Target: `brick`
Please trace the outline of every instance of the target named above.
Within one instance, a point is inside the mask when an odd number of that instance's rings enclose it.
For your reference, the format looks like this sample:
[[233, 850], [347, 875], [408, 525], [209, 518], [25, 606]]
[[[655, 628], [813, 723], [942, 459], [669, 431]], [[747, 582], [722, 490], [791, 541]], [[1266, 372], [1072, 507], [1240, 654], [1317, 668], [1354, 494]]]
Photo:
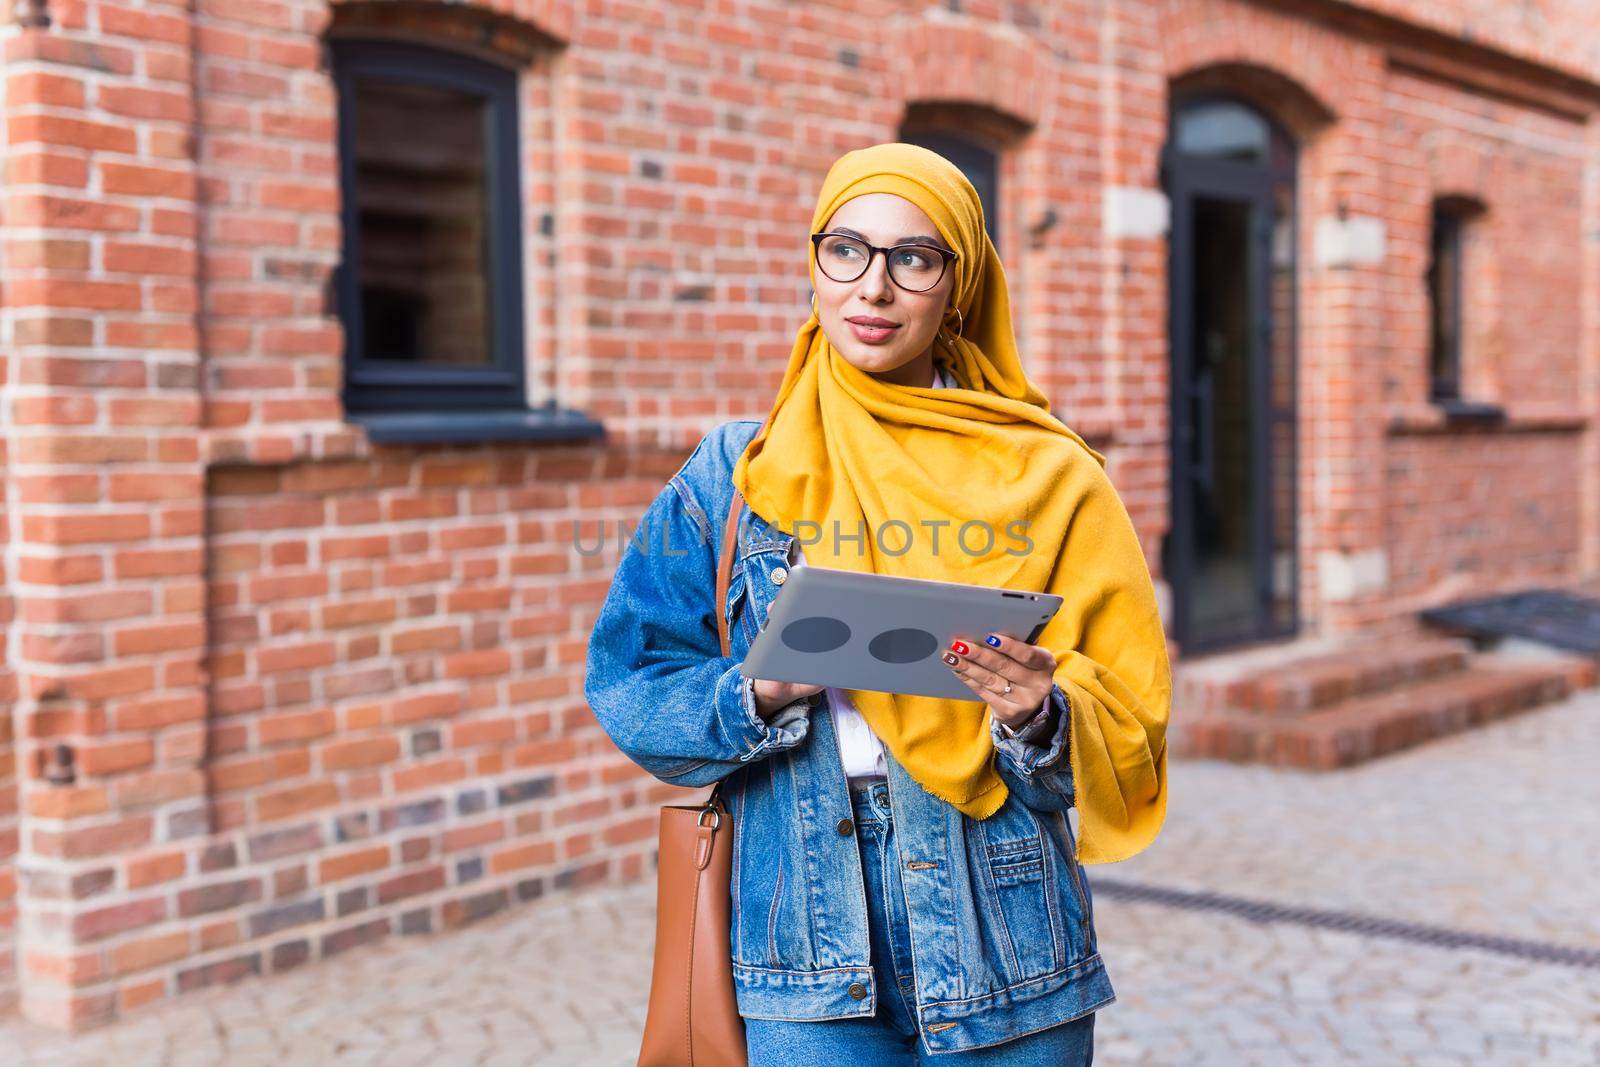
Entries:
[[495, 821], [472, 826], [454, 827], [445, 831], [442, 840], [442, 848], [446, 853], [458, 851], [493, 843], [503, 839], [505, 835], [505, 828], [502, 823]]
[[271, 970], [275, 973], [291, 969], [308, 961], [311, 951], [309, 939], [298, 939], [288, 942], [274, 945], [271, 952]]
[[259, 863], [316, 850], [323, 845], [323, 834], [316, 823], [270, 830], [252, 835], [247, 841], [247, 853], [251, 863]]
[[468, 765], [464, 760], [452, 757], [417, 763], [394, 771], [392, 776], [393, 786], [396, 792], [409, 793], [431, 789], [464, 779], [469, 775]]
[[20, 107], [26, 105], [41, 105], [72, 110], [81, 110], [86, 99], [83, 79], [62, 74], [40, 71], [29, 71], [14, 75], [8, 79], [6, 87], [8, 102]]
[[391, 863], [391, 852], [389, 846], [383, 845], [325, 857], [318, 863], [318, 881], [323, 884], [383, 869]]
[[264, 745], [307, 740], [327, 735], [335, 729], [336, 721], [332, 709], [319, 708], [308, 710], [282, 713], [263, 717], [257, 722], [259, 741]]
[[378, 823], [379, 829], [386, 832], [394, 829], [426, 825], [440, 821], [445, 817], [447, 811], [445, 800], [438, 798], [431, 798], [422, 800], [409, 802], [384, 809], [379, 813]]
[[120, 1014], [128, 1013], [164, 998], [167, 991], [167, 978], [163, 976], [142, 981], [127, 982], [117, 990], [117, 1009]]
[[86, 942], [125, 932], [160, 921], [167, 916], [166, 902], [157, 896], [114, 904], [82, 911], [73, 917], [70, 929], [75, 940]]
[[200, 947], [204, 953], [220, 948], [238, 944], [243, 938], [243, 925], [236, 917], [206, 923], [200, 927]]
[[379, 904], [385, 904], [411, 896], [436, 890], [443, 887], [445, 883], [445, 868], [441, 866], [434, 866], [396, 876], [379, 883], [377, 887], [377, 897]]
[[70, 819], [86, 815], [98, 814], [107, 810], [108, 802], [106, 789], [100, 786], [63, 787], [46, 790], [36, 790], [29, 793], [27, 798], [29, 814], [36, 818], [51, 819]]
[[338, 917], [342, 918], [359, 911], [364, 910], [371, 906], [371, 891], [366, 887], [354, 887], [337, 893], [335, 899], [335, 912]]
[[123, 776], [116, 781], [114, 788], [118, 805], [125, 809], [147, 805], [162, 804], [182, 798], [204, 795], [206, 778], [201, 770], [192, 768], [177, 768]]
[[159, 699], [137, 700], [121, 704], [114, 713], [113, 721], [118, 732], [137, 732], [152, 731], [167, 726], [185, 722], [195, 722], [203, 718], [205, 711], [204, 701], [197, 697], [164, 697]]
[[530, 800], [551, 796], [554, 792], [555, 779], [546, 775], [500, 785], [497, 790], [497, 803], [503, 807], [523, 803]]
[[490, 856], [489, 869], [491, 873], [498, 875], [530, 866], [542, 866], [554, 862], [556, 855], [556, 847], [554, 842], [546, 841], [537, 841], [518, 845], [496, 852]]
[[257, 951], [214, 962], [178, 970], [175, 976], [178, 992], [187, 992], [210, 986], [231, 983], [248, 976], [261, 974], [262, 954]]
[[501, 888], [458, 900], [445, 902], [441, 908], [441, 922], [445, 929], [457, 928], [505, 910], [510, 901], [510, 895], [506, 889]]
[[456, 748], [484, 745], [504, 744], [516, 737], [516, 721], [508, 716], [454, 723], [450, 729], [450, 746]]
[[351, 948], [377, 941], [390, 932], [390, 920], [385, 917], [366, 921], [361, 924], [323, 935], [320, 941], [320, 955], [326, 958]]
[[230, 868], [237, 866], [238, 858], [236, 846], [231, 842], [220, 842], [208, 846], [200, 851], [196, 867], [202, 874]]
[[79, 859], [128, 851], [148, 843], [151, 839], [152, 824], [149, 816], [139, 816], [99, 825], [79, 827], [60, 832], [36, 830], [33, 835], [34, 848], [42, 855], [70, 859]]
[[568, 890], [583, 886], [599, 884], [605, 880], [608, 870], [608, 862], [603, 859], [580, 866], [566, 869], [557, 873], [552, 880], [556, 889]]
[[133, 858], [128, 861], [126, 869], [127, 884], [131, 888], [139, 888], [179, 878], [184, 874], [186, 862], [184, 854], [180, 851], [174, 851]]
[[112, 947], [108, 953], [111, 970], [116, 974], [120, 975], [146, 969], [183, 958], [191, 952], [191, 934], [181, 930], [122, 942]]
[[310, 885], [309, 865], [303, 863], [291, 865], [274, 871], [272, 877], [272, 895], [275, 900], [282, 900], [301, 895]]
[[283, 789], [263, 793], [255, 799], [257, 817], [264, 822], [295, 817], [322, 808], [329, 807], [338, 802], [338, 789], [332, 782], [307, 782]]
[[177, 895], [178, 914], [185, 917], [232, 908], [261, 899], [263, 892], [262, 882], [257, 878], [242, 878], [231, 881], [218, 883], [181, 891]]
[[292, 927], [322, 920], [325, 914], [325, 903], [321, 897], [279, 905], [251, 915], [249, 920], [250, 936], [254, 938], [264, 937]]
[[319, 750], [319, 759], [324, 770], [330, 772], [381, 765], [398, 759], [400, 755], [400, 740], [392, 735], [335, 741], [324, 744]]

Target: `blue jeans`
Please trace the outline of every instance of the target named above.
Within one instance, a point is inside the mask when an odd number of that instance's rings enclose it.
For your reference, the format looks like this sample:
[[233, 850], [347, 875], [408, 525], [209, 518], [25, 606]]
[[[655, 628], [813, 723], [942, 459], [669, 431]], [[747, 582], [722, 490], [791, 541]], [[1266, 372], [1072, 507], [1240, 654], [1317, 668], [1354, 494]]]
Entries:
[[851, 782], [854, 819], [865, 882], [872, 958], [880, 999], [875, 1017], [823, 1021], [745, 1020], [750, 1067], [817, 1067], [846, 1064], [850, 1067], [893, 1067], [926, 1063], [969, 1067], [1091, 1067], [1095, 1013], [995, 1045], [955, 1053], [929, 1054], [918, 1039], [908, 923], [896, 857], [889, 791], [882, 778]]

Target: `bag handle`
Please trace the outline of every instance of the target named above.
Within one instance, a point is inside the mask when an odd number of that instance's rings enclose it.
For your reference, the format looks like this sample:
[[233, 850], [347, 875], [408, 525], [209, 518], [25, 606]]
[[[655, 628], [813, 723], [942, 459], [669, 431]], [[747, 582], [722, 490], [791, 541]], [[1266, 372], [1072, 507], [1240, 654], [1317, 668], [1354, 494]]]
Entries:
[[[733, 487], [729, 509], [725, 520], [722, 547], [718, 563], [715, 611], [718, 626], [721, 654], [725, 657], [731, 655], [731, 647], [724, 613], [731, 579], [731, 570], [733, 557], [737, 550], [737, 529], [739, 517], [744, 500], [737, 487]], [[770, 420], [770, 412], [754, 436], [759, 436]]]
[[[733, 487], [729, 509], [724, 523], [723, 538], [718, 563], [714, 611], [717, 621], [721, 653], [725, 658], [732, 653], [725, 612], [731, 579], [732, 560], [737, 551], [738, 521], [744, 501], [738, 487]], [[706, 810], [712, 810], [722, 805], [722, 792], [723, 780], [719, 780], [714, 786], [706, 802]], [[763, 419], [762, 429], [767, 425]]]
[[722, 546], [718, 564], [715, 607], [721, 651], [724, 657], [731, 655], [731, 648], [725, 612], [731, 579], [732, 559], [737, 550], [737, 526], [743, 500], [742, 495], [736, 487], [732, 491], [732, 498], [724, 526]]

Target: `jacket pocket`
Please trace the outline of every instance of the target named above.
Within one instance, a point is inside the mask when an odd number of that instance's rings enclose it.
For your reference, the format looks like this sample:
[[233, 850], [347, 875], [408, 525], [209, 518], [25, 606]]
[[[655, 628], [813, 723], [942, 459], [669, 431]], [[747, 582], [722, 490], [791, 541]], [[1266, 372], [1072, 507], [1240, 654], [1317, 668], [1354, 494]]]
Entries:
[[1094, 924], [1092, 899], [1082, 867], [1076, 858], [1076, 844], [1066, 812], [1055, 812], [1047, 816], [1054, 840], [1060, 845], [1054, 861], [1065, 870], [1065, 877], [1072, 889], [1076, 910], [1073, 919], [1081, 928], [1080, 942], [1084, 956], [1092, 955], [1097, 949], [1097, 940]]
[[779, 920], [784, 879], [784, 869], [780, 858], [777, 870], [776, 883], [769, 907], [766, 925], [767, 941], [767, 966], [774, 968], [783, 967], [783, 961], [778, 944]]
[[996, 886], [1011, 887], [1041, 880], [1043, 872], [1043, 860], [1042, 845], [1038, 838], [991, 842], [987, 847], [990, 867]]
[[1066, 959], [1053, 897], [1055, 888], [1050, 877], [1044, 842], [1038, 820], [1014, 795], [995, 816], [975, 823], [977, 839], [981, 842], [978, 885], [979, 928], [992, 965], [1008, 986], [1056, 971]]

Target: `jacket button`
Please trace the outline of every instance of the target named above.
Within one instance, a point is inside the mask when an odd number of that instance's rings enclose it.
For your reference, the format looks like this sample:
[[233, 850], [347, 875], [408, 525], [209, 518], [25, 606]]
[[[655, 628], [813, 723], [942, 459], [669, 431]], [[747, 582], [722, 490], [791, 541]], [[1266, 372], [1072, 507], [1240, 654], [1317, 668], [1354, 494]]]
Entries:
[[853, 831], [853, 821], [849, 818], [845, 818], [838, 821], [836, 828], [838, 833], [842, 836], [849, 836]]
[[772, 569], [770, 575], [771, 581], [776, 585], [782, 585], [786, 581], [787, 571], [783, 566], [777, 566]]
[[847, 991], [853, 999], [860, 1000], [866, 999], [867, 991], [864, 985], [860, 983], [852, 983]]

